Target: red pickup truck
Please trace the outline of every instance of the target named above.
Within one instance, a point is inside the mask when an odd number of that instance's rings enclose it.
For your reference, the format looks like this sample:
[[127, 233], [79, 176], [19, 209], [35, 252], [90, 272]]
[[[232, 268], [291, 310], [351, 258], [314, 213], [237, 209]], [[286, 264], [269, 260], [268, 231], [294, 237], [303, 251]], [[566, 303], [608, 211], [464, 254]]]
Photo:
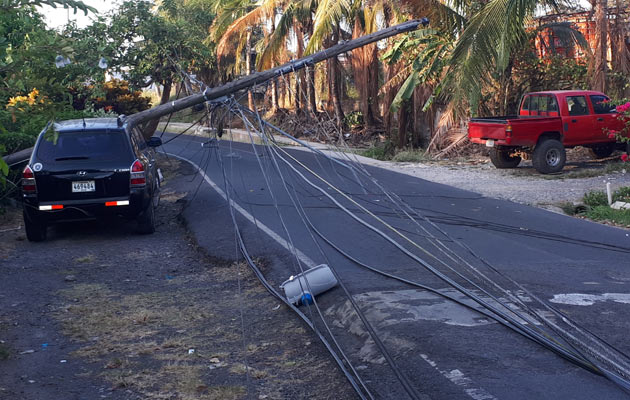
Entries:
[[566, 159], [565, 148], [580, 146], [588, 147], [595, 158], [603, 158], [608, 156], [617, 148], [624, 148], [614, 138], [610, 138], [606, 129], [619, 131], [624, 125], [618, 118], [615, 107], [609, 104], [609, 98], [601, 92], [591, 91], [577, 91], [556, 91], [528, 93], [522, 98], [517, 116], [474, 118], [469, 122], [468, 135], [471, 142], [482, 144], [490, 148], [490, 159], [497, 168], [516, 168], [522, 159], [531, 159], [535, 169], [544, 174], [557, 172], [563, 169]]

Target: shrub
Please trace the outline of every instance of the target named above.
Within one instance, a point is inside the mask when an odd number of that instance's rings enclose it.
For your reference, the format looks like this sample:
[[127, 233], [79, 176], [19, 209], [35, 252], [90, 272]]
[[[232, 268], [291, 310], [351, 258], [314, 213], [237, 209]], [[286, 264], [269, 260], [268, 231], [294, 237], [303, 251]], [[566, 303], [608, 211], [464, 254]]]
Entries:
[[626, 202], [630, 202], [630, 187], [622, 187], [620, 188], [614, 192], [612, 196], [613, 202], [618, 201]]
[[344, 124], [349, 127], [353, 128], [364, 125], [364, 120], [363, 115], [361, 111], [353, 111], [345, 115], [344, 120]]
[[394, 154], [394, 147], [388, 143], [382, 144], [384, 145], [375, 146], [361, 152], [360, 155], [367, 157], [373, 158], [378, 160], [385, 161], [391, 160]]
[[392, 159], [392, 161], [399, 162], [420, 162], [425, 160], [425, 152], [421, 150], [407, 150], [397, 153]]
[[601, 191], [590, 191], [584, 195], [583, 200], [586, 205], [592, 208], [599, 206], [608, 206], [607, 196], [605, 192]]
[[36, 136], [27, 134], [20, 132], [9, 132], [5, 133], [0, 133], [0, 148], [4, 148], [6, 154], [11, 154], [20, 150], [31, 147], [35, 143]]
[[104, 83], [102, 89], [103, 95], [92, 99], [95, 110], [105, 110], [105, 111], [128, 115], [149, 109], [151, 106], [150, 102], [152, 98], [144, 96], [141, 91], [134, 91], [129, 88], [129, 83], [123, 80], [114, 79]]

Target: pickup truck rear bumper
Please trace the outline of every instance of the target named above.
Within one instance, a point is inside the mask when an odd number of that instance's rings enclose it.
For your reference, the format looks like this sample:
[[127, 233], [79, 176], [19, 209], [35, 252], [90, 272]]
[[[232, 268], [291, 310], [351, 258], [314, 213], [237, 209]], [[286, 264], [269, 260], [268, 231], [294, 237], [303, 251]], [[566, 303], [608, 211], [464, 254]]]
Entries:
[[472, 143], [482, 144], [488, 146], [486, 147], [507, 146], [512, 146], [511, 142], [512, 142], [511, 138], [496, 139], [490, 138], [481, 138], [471, 137], [469, 138]]

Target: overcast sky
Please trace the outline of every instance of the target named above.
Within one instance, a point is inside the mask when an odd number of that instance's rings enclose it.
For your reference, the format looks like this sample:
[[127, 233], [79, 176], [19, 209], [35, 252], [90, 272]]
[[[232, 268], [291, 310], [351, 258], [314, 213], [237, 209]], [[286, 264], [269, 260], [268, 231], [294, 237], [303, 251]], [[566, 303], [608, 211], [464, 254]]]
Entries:
[[[72, 10], [67, 10], [59, 6], [56, 9], [49, 6], [42, 6], [39, 11], [45, 16], [47, 25], [52, 28], [58, 28], [66, 24], [69, 20], [76, 21], [79, 27], [84, 27], [90, 24], [91, 20], [96, 16], [92, 13], [88, 13], [87, 17], [82, 11], [78, 11], [75, 15]], [[104, 15], [110, 10], [118, 6], [118, 2], [111, 0], [83, 0], [84, 3], [95, 8], [99, 11], [99, 15]]]

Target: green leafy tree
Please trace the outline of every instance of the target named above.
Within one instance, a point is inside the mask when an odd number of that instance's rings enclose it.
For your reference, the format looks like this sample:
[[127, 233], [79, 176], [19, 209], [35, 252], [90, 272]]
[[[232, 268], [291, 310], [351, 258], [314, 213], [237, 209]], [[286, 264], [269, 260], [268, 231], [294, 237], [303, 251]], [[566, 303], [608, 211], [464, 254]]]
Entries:
[[[141, 0], [125, 1], [111, 17], [111, 22], [108, 27], [109, 46], [113, 49], [112, 60], [113, 69], [118, 72], [136, 88], [143, 88], [154, 84], [163, 87], [160, 104], [166, 103], [169, 99], [173, 84], [184, 79], [184, 73], [198, 73], [211, 84], [215, 69], [209, 66], [214, 65], [214, 57], [210, 47], [201, 42], [206, 36], [205, 30], [213, 19], [206, 13], [207, 20], [202, 20], [196, 16], [196, 20], [187, 19], [198, 13], [203, 13], [204, 3], [193, 3], [189, 5], [182, 1], [174, 0], [164, 1], [161, 7], [156, 11], [152, 2]], [[147, 137], [153, 134], [158, 122], [153, 120], [144, 131]]]

